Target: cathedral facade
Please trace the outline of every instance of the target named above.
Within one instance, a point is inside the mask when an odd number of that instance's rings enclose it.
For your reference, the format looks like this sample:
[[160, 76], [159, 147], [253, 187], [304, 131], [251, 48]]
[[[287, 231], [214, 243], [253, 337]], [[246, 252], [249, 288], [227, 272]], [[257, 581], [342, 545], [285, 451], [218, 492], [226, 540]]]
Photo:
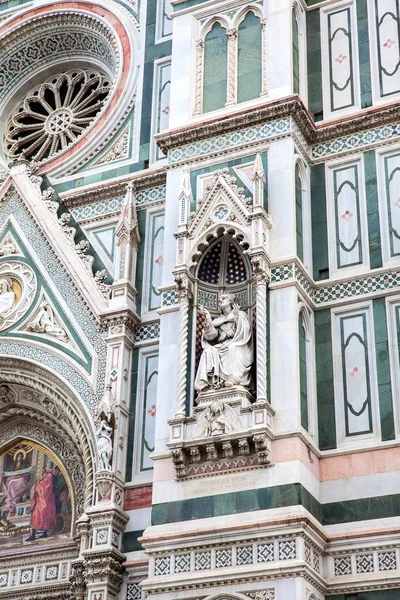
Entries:
[[400, 596], [400, 13], [398, 0], [0, 0], [0, 600], [398, 600]]

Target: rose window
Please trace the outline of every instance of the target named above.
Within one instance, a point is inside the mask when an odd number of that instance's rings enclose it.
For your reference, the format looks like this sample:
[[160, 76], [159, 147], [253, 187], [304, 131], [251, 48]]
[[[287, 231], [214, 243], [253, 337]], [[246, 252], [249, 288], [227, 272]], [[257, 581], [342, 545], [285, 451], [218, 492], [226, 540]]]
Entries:
[[94, 120], [101, 110], [110, 92], [110, 83], [109, 78], [98, 71], [77, 69], [51, 77], [47, 80], [32, 90], [15, 109], [7, 125], [6, 132], [6, 151], [10, 158], [23, 154], [28, 158], [39, 160], [47, 159], [64, 150], [71, 144], [75, 142]]

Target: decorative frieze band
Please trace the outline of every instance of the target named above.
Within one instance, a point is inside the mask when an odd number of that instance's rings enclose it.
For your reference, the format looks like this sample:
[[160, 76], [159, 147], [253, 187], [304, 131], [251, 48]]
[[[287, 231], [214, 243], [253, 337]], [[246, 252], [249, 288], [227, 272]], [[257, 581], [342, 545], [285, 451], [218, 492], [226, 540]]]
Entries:
[[398, 555], [398, 550], [394, 548], [383, 549], [338, 556], [331, 559], [333, 562], [333, 573], [334, 577], [351, 576], [373, 573], [392, 571], [397, 570], [399, 562]]
[[57, 562], [59, 561], [53, 561], [47, 564], [32, 566], [28, 566], [0, 571], [0, 594], [3, 590], [10, 589], [17, 589], [21, 590], [25, 588], [30, 588], [33, 586], [49, 585], [51, 583], [64, 582], [68, 581], [70, 570], [70, 561]]
[[[116, 214], [120, 213], [123, 205], [124, 197], [120, 196], [111, 199], [103, 200], [71, 209], [71, 213], [76, 222], [78, 223]], [[139, 191], [135, 194], [137, 210], [143, 208], [150, 204], [157, 203], [161, 203], [165, 202], [166, 187], [164, 185], [153, 188]]]
[[254, 565], [262, 563], [291, 560], [297, 558], [296, 538], [288, 539], [243, 543], [214, 548], [183, 551], [176, 551], [171, 554], [162, 555], [154, 557], [153, 576], [161, 576], [238, 566]]
[[349, 281], [336, 282], [322, 286], [318, 285], [303, 273], [296, 263], [294, 262], [280, 265], [271, 269], [271, 284], [282, 283], [291, 281], [298, 282], [308, 297], [317, 307], [335, 301], [346, 300], [368, 294], [381, 294], [385, 291], [400, 289], [400, 270], [397, 272], [389, 271], [381, 273], [360, 276]]

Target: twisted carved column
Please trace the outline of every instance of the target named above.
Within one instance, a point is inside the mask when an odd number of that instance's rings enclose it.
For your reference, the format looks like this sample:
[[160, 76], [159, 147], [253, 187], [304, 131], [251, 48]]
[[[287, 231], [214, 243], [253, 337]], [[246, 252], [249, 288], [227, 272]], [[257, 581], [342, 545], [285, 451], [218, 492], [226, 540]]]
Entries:
[[227, 96], [227, 100], [226, 105], [236, 104], [236, 83], [237, 79], [236, 75], [237, 65], [237, 29], [230, 29], [226, 31], [226, 35], [228, 40], [228, 53]]
[[204, 41], [200, 39], [196, 41], [195, 69], [195, 91], [194, 112], [194, 116], [202, 114], [202, 99], [203, 73], [204, 51]]
[[261, 96], [266, 95], [267, 93], [267, 39], [266, 35], [267, 31], [266, 29], [267, 19], [261, 19], [260, 22], [261, 29], [262, 47], [262, 77]]
[[187, 373], [188, 341], [189, 311], [189, 303], [192, 297], [190, 282], [186, 275], [179, 274], [175, 278], [177, 285], [177, 293], [179, 300], [180, 319], [179, 326], [179, 350], [178, 373], [177, 398], [175, 416], [180, 417], [185, 416]]
[[255, 257], [252, 259], [254, 279], [256, 286], [256, 317], [257, 321], [256, 334], [256, 352], [257, 362], [256, 366], [257, 380], [257, 401], [267, 400], [267, 333], [266, 329], [267, 317], [267, 273], [266, 264]]

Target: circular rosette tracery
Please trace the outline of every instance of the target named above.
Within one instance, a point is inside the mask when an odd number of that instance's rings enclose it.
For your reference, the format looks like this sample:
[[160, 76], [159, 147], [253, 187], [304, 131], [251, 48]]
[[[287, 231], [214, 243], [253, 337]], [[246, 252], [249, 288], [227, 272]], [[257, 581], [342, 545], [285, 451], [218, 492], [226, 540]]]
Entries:
[[49, 158], [66, 149], [70, 144], [74, 143], [91, 124], [102, 109], [109, 94], [111, 85], [108, 77], [99, 71], [91, 70], [75, 69], [49, 78], [29, 93], [13, 112], [6, 129], [6, 152], [11, 158], [23, 154], [27, 157], [40, 160]]

